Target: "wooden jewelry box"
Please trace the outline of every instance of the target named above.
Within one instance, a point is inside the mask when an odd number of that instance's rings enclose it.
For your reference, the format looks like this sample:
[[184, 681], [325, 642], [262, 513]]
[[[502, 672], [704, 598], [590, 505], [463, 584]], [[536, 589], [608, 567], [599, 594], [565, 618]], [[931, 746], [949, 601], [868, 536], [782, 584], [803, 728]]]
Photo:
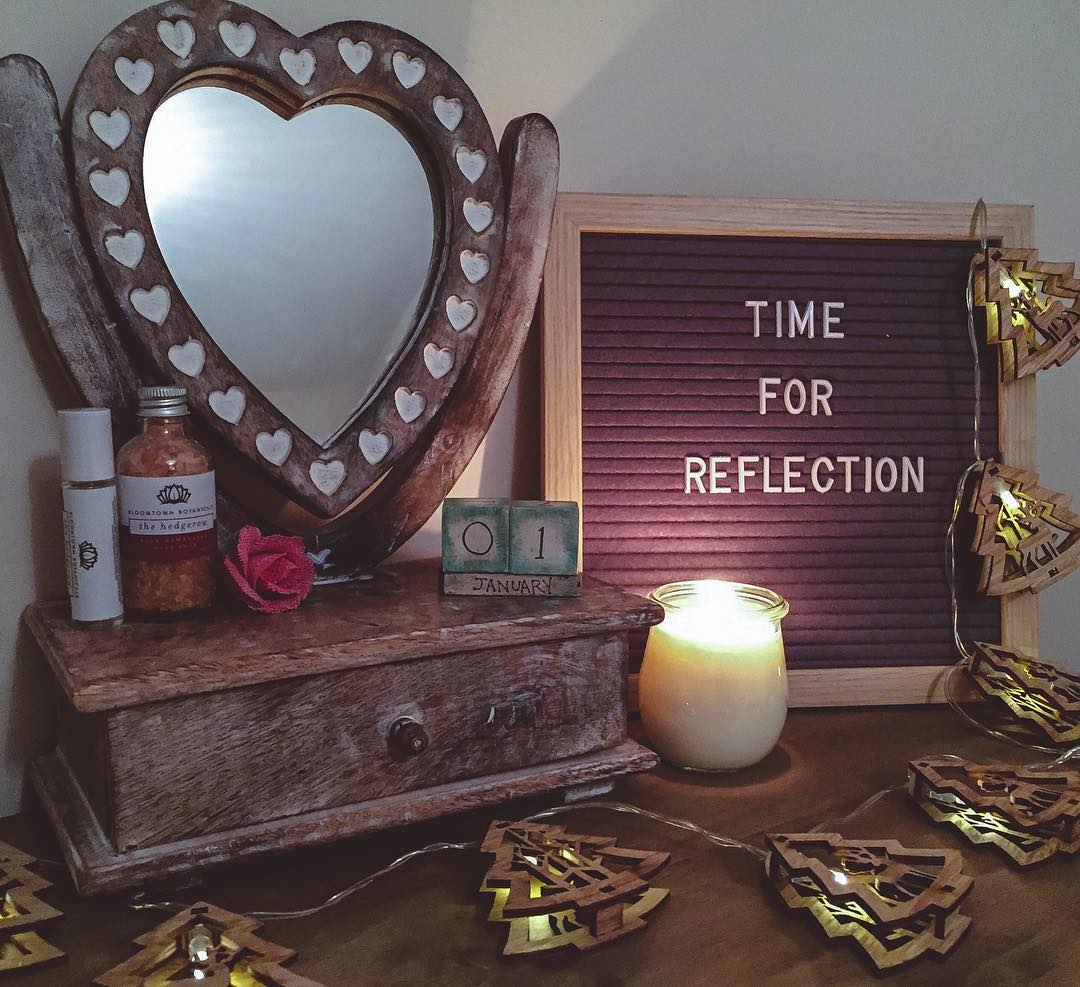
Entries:
[[627, 657], [629, 633], [661, 621], [661, 608], [641, 598], [586, 577], [581, 598], [550, 600], [440, 596], [436, 568], [416, 563], [378, 570], [373, 580], [319, 587], [299, 611], [272, 617], [221, 611], [190, 619], [86, 631], [70, 626], [66, 603], [33, 604], [25, 616], [53, 671], [59, 726], [58, 748], [35, 762], [30, 774], [60, 839], [79, 892], [93, 894], [263, 852], [313, 844], [550, 790], [595, 792], [616, 775], [651, 769], [658, 758], [627, 737]]

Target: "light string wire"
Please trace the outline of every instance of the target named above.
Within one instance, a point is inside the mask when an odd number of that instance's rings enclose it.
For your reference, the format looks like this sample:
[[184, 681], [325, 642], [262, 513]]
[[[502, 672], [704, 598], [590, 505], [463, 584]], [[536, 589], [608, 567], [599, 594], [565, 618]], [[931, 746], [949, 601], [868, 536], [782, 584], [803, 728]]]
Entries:
[[[479, 849], [481, 841], [457, 842], [445, 842], [433, 843], [401, 855], [382, 868], [332, 894], [322, 902], [312, 906], [293, 910], [257, 910], [244, 913], [251, 918], [261, 920], [283, 920], [310, 917], [336, 905], [407, 863], [420, 857], [445, 851]], [[168, 900], [151, 901], [145, 892], [138, 892], [129, 901], [129, 907], [134, 910], [152, 910], [176, 914], [189, 908], [190, 904]]]
[[[690, 820], [668, 815], [623, 802], [603, 800], [590, 800], [552, 807], [525, 817], [520, 822], [536, 822], [583, 810], [603, 810], [638, 816], [700, 836], [719, 848], [741, 850], [762, 861], [768, 860], [769, 852], [762, 847], [712, 831]], [[433, 843], [401, 855], [380, 869], [339, 890], [315, 905], [293, 910], [255, 910], [244, 913], [251, 918], [264, 921], [299, 919], [313, 916], [336, 905], [404, 865], [423, 856], [452, 850], [478, 850], [482, 841]], [[868, 810], [891, 792], [903, 789], [905, 785], [893, 785], [871, 796], [842, 818], [827, 820], [806, 831], [812, 833], [821, 832], [830, 826], [844, 825]], [[176, 914], [192, 906], [176, 901], [150, 899], [145, 892], [138, 892], [128, 902], [132, 910], [151, 910]], [[958, 755], [941, 755], [961, 759]]]
[[768, 852], [763, 848], [709, 830], [692, 821], [663, 814], [634, 805], [615, 801], [584, 801], [550, 808], [526, 817], [523, 821], [528, 822], [539, 821], [582, 809], [600, 809], [640, 816], [679, 829], [697, 834], [720, 848], [742, 850], [763, 860], [768, 857]]
[[963, 708], [955, 694], [954, 680], [957, 670], [970, 670], [975, 654], [966, 645], [960, 633], [959, 624], [960, 612], [957, 569], [956, 531], [965, 501], [964, 493], [969, 477], [985, 465], [981, 447], [982, 368], [979, 341], [975, 328], [974, 299], [975, 280], [980, 264], [984, 263], [989, 271], [987, 226], [988, 213], [985, 201], [980, 197], [973, 213], [973, 230], [978, 234], [980, 250], [971, 257], [966, 288], [967, 331], [973, 360], [973, 393], [974, 405], [972, 450], [974, 459], [961, 473], [957, 482], [952, 510], [945, 534], [946, 571], [950, 600], [951, 627], [955, 646], [961, 657], [946, 673], [943, 685], [946, 700], [951, 708], [971, 726], [991, 738], [1030, 750], [1056, 755], [1052, 761], [1024, 766], [1028, 770], [1051, 770], [1080, 754], [1080, 743], [1064, 751], [1014, 736], [978, 721]]
[[980, 251], [972, 255], [969, 265], [966, 288], [967, 331], [973, 362], [973, 431], [972, 448], [973, 460], [962, 472], [957, 482], [952, 510], [945, 537], [946, 572], [950, 598], [950, 614], [954, 643], [964, 662], [972, 661], [974, 656], [962, 639], [959, 628], [960, 613], [957, 570], [956, 533], [960, 515], [965, 501], [964, 492], [969, 476], [984, 466], [981, 444], [982, 370], [980, 349], [975, 327], [974, 306], [974, 289], [976, 273], [981, 262], [987, 258], [987, 206], [981, 197], [975, 207], [973, 225], [979, 234]]

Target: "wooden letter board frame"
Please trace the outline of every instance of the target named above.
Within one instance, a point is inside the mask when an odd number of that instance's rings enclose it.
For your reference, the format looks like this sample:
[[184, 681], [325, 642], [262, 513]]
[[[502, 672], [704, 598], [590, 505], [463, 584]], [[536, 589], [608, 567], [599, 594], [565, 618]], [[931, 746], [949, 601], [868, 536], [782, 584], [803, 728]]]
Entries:
[[[577, 193], [559, 194], [544, 277], [542, 304], [542, 431], [543, 497], [583, 502], [581, 237], [585, 233], [842, 238], [975, 241], [972, 203], [925, 203], [781, 200]], [[790, 705], [802, 707], [942, 702], [945, 665], [848, 666], [790, 670]], [[1007, 464], [1036, 469], [1036, 388], [1034, 375], [998, 386], [998, 453]], [[1038, 600], [1026, 592], [1001, 598], [1001, 643], [1038, 655]], [[1034, 207], [1026, 205], [990, 205], [987, 237], [1007, 245], [1024, 246], [1034, 243]]]

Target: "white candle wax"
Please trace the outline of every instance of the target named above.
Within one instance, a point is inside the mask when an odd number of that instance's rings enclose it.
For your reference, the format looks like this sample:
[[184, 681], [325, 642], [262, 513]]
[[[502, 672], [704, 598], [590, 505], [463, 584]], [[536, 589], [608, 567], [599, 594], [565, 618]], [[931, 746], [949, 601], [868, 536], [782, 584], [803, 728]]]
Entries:
[[[767, 609], [743, 598], [735, 584], [706, 581], [694, 585], [694, 592], [665, 607], [665, 622], [651, 629], [639, 682], [639, 701], [644, 727], [652, 744], [666, 761], [678, 766], [714, 771], [731, 770], [757, 763], [774, 748], [787, 714], [787, 675], [779, 621], [787, 606], [777, 597], [781, 609]], [[663, 589], [653, 596], [664, 604]]]

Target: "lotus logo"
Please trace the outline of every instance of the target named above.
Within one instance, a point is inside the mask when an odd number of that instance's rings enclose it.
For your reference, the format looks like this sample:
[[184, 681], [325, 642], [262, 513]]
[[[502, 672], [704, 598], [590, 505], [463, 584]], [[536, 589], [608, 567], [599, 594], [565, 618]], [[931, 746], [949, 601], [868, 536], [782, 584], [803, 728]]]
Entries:
[[92, 569], [96, 564], [98, 560], [98, 550], [91, 541], [83, 541], [78, 545], [79, 553], [79, 563], [81, 567], [86, 570]]
[[186, 504], [192, 496], [191, 491], [181, 484], [177, 483], [165, 485], [157, 494], [157, 499], [162, 505], [175, 504]]

